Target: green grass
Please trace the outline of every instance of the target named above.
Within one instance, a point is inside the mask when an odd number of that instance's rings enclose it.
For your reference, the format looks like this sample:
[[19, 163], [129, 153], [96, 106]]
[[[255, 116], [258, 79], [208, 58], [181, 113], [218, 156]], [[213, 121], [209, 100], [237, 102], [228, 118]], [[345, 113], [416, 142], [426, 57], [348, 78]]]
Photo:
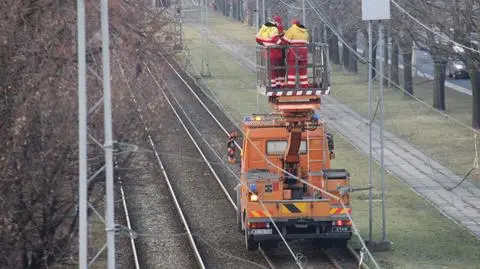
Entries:
[[[389, 238], [393, 243], [392, 251], [381, 253], [374, 253], [376, 261], [384, 268], [478, 268], [479, 260], [480, 243], [467, 232], [445, 217], [429, 203], [391, 175], [386, 175], [387, 230]], [[255, 76], [231, 58], [228, 54], [221, 51], [211, 43], [206, 43], [207, 56], [215, 53], [216, 57], [210, 57], [209, 60], [212, 77], [198, 81], [205, 87], [210, 87], [212, 94], [229, 112], [238, 121], [245, 115], [256, 112]], [[346, 167], [351, 173], [354, 187], [363, 187], [368, 185], [367, 158], [339, 135], [335, 134], [336, 158], [333, 163], [334, 168]], [[359, 103], [353, 108], [361, 112], [364, 98], [360, 91], [364, 91], [364, 77], [337, 73], [334, 77], [336, 97], [343, 101], [348, 100]], [[425, 132], [425, 126], [434, 115], [426, 110], [414, 111], [419, 109], [410, 101], [392, 90], [387, 91], [389, 103], [386, 114], [407, 108], [414, 113], [417, 127]], [[352, 192], [353, 216], [363, 238], [368, 237], [368, 194], [364, 192]], [[201, 69], [201, 42], [197, 32], [185, 27], [185, 41], [191, 50], [189, 60], [196, 69], [188, 68], [193, 73]], [[244, 26], [214, 15], [216, 28], [222, 28], [236, 38], [251, 37], [251, 31]], [[379, 203], [377, 201], [374, 208], [374, 239], [380, 239], [381, 216]], [[403, 130], [402, 124], [408, 124], [409, 116], [396, 117], [395, 124], [390, 123], [389, 128], [408, 134], [412, 129]], [[442, 137], [462, 134], [457, 128], [445, 129], [443, 135], [437, 135], [437, 139], [443, 139]], [[259, 111], [269, 111], [268, 104], [264, 97], [259, 97]], [[455, 145], [465, 148], [456, 136], [445, 148], [451, 148]], [[379, 182], [375, 182], [374, 197], [379, 198]], [[433, 130], [440, 130], [438, 126], [431, 124]], [[422, 143], [432, 143], [432, 139], [426, 139]], [[184, 56], [179, 55], [179, 60], [185, 60]], [[375, 172], [379, 172], [379, 167], [375, 166]], [[429, 135], [436, 135], [431, 130]], [[426, 133], [422, 133], [422, 137], [426, 137]], [[442, 124], [439, 118], [437, 124]], [[453, 97], [446, 97], [452, 101]]]
[[[384, 88], [385, 126], [386, 130], [410, 142], [427, 155], [438, 161], [462, 176], [473, 167], [473, 162], [475, 155], [475, 147], [474, 132], [456, 122], [443, 116], [435, 110], [405, 95], [401, 90], [394, 88]], [[367, 71], [367, 67], [359, 65], [359, 74], [346, 74], [340, 66], [334, 66], [332, 77], [334, 83], [332, 93], [335, 98], [365, 116], [368, 115]], [[447, 88], [446, 93], [446, 113], [469, 126], [471, 119], [471, 97]], [[433, 82], [417, 77], [414, 81], [415, 96], [428, 104], [432, 104], [433, 96]], [[379, 91], [378, 82], [373, 83], [378, 84], [374, 88], [374, 100], [378, 100]]]

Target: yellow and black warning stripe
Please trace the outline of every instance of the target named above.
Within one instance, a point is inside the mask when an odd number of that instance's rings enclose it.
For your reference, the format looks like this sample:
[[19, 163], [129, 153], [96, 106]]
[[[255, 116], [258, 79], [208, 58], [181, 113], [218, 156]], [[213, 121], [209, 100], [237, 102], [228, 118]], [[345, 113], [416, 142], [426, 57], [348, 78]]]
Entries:
[[285, 214], [296, 214], [305, 212], [307, 208], [306, 207], [306, 203], [283, 203], [281, 208], [281, 212]]

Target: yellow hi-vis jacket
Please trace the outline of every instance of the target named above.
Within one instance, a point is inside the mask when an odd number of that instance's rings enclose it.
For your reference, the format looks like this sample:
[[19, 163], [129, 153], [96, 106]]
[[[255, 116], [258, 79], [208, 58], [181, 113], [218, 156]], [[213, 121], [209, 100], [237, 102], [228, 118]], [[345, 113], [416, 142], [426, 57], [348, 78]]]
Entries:
[[[275, 24], [268, 22], [263, 25], [262, 26], [256, 36], [256, 41], [266, 47], [274, 46], [276, 45], [280, 45], [281, 41], [278, 30]], [[272, 48], [270, 51], [270, 57], [273, 58], [277, 59], [282, 58], [282, 50], [279, 48]]]
[[[308, 52], [306, 47], [309, 41], [309, 35], [306, 28], [300, 24], [293, 24], [285, 33], [283, 38], [287, 43], [290, 47], [287, 54], [287, 61], [294, 61], [294, 57], [296, 56], [302, 59], [307, 59], [307, 54]], [[297, 48], [292, 48], [296, 46]], [[298, 47], [303, 47], [299, 49]]]

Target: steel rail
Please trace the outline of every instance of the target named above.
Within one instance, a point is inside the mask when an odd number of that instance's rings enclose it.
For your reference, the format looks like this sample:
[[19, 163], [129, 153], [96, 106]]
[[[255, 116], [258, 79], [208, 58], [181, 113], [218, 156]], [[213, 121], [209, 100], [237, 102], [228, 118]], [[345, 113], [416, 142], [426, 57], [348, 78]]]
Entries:
[[126, 201], [125, 194], [122, 183], [120, 183], [120, 189], [121, 197], [126, 219], [128, 230], [129, 228], [130, 241], [134, 258], [135, 268], [136, 269], [140, 269], [139, 261], [135, 243], [134, 234], [132, 233], [132, 229], [130, 217], [128, 211], [127, 203]]
[[142, 121], [144, 126], [144, 128], [147, 133], [150, 146], [151, 146], [162, 173], [164, 177], [165, 182], [166, 182], [173, 201], [178, 212], [184, 227], [196, 259], [201, 269], [206, 269], [205, 264], [200, 254], [197, 246], [185, 217], [182, 209], [178, 201], [177, 196], [172, 186], [168, 175], [164, 167], [157, 149], [155, 144], [151, 136], [147, 126], [137, 102], [134, 96], [132, 99], [137, 107], [137, 110]]

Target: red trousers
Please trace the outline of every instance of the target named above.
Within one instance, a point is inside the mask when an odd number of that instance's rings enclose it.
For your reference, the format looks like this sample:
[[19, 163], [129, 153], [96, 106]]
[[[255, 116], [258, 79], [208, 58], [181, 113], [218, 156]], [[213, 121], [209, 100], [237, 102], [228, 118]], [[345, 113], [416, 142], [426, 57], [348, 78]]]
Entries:
[[285, 81], [286, 77], [285, 76], [287, 72], [287, 70], [285, 62], [285, 58], [282, 57], [279, 61], [278, 67], [279, 67], [277, 75], [277, 85], [281, 86], [279, 87], [284, 87], [285, 85]]
[[282, 59], [280, 58], [270, 58], [269, 76], [270, 82], [271, 87], [282, 87], [284, 86], [285, 76], [285, 66], [282, 65]]
[[288, 76], [287, 79], [287, 87], [292, 88], [297, 87], [297, 74], [299, 79], [298, 83], [298, 87], [303, 88], [308, 88], [309, 86], [308, 80], [307, 67], [308, 61], [306, 48], [301, 47], [299, 48], [290, 48], [287, 57]]

